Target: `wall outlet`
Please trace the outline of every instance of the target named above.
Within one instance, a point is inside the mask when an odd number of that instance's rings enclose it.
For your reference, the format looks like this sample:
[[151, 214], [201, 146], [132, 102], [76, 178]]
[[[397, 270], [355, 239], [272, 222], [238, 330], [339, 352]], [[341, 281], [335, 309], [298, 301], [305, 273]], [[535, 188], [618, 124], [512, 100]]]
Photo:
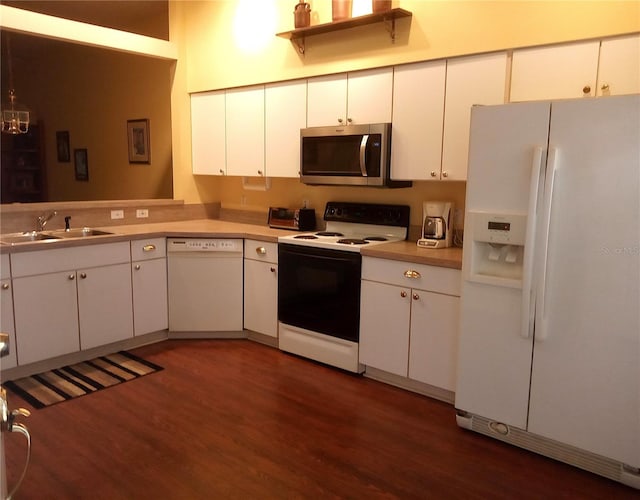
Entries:
[[148, 209], [137, 209], [136, 212], [136, 217], [139, 218], [148, 218], [149, 214]]
[[111, 210], [111, 219], [124, 219], [124, 210]]

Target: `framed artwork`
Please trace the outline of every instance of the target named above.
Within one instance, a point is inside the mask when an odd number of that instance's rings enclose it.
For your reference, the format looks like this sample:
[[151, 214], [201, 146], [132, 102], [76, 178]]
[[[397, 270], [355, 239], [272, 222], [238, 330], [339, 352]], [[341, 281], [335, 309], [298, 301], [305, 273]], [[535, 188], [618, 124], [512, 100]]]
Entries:
[[70, 162], [70, 152], [69, 131], [56, 131], [57, 157], [57, 162], [68, 163]]
[[88, 160], [87, 149], [74, 149], [75, 171], [75, 179], [79, 181], [89, 181], [88, 172]]
[[150, 139], [149, 120], [146, 119], [127, 120], [128, 151], [129, 163], [150, 163]]

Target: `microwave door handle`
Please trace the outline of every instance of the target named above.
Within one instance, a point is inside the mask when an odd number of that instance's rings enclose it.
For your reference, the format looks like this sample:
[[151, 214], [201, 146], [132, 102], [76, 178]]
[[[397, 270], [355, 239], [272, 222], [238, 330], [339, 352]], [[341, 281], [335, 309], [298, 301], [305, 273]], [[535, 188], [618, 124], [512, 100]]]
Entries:
[[366, 167], [366, 148], [369, 138], [369, 134], [365, 134], [362, 138], [360, 148], [360, 167], [361, 173], [363, 177], [367, 177], [368, 175]]

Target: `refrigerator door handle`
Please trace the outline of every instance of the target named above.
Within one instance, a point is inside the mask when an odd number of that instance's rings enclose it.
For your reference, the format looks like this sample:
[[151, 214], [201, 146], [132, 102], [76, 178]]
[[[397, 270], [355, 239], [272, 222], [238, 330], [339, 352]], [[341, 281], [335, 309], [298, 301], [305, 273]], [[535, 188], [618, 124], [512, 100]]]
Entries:
[[535, 308], [535, 295], [533, 292], [533, 268], [535, 251], [534, 250], [538, 202], [538, 197], [544, 149], [543, 147], [536, 147], [533, 152], [533, 156], [529, 192], [529, 199], [525, 240], [523, 271], [522, 294], [522, 315], [521, 336], [526, 339], [531, 337], [533, 332]]
[[556, 148], [550, 148], [545, 185], [545, 201], [543, 217], [543, 226], [539, 256], [540, 260], [540, 272], [541, 280], [537, 289], [539, 294], [536, 301], [537, 306], [536, 317], [536, 330], [535, 341], [543, 341], [547, 339], [548, 333], [545, 322], [546, 310], [546, 287], [548, 263], [548, 257], [550, 230], [550, 225], [553, 199], [555, 178], [557, 167], [558, 152]]

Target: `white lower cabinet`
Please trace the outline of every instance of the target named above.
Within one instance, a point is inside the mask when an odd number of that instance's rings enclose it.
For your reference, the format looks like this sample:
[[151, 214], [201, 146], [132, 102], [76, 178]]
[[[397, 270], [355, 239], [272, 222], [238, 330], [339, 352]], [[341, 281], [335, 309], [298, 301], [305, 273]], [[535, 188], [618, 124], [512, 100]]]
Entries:
[[8, 253], [0, 255], [0, 331], [9, 335], [9, 353], [0, 360], [0, 368], [5, 369], [11, 368], [17, 366], [17, 350], [15, 334], [14, 312], [13, 307], [13, 289], [10, 271], [10, 261]]
[[278, 257], [277, 244], [253, 240], [245, 240], [244, 279], [244, 328], [259, 333], [272, 337], [278, 337], [277, 299], [278, 295]]
[[166, 240], [162, 238], [156, 238], [149, 240], [131, 241], [131, 248], [132, 262], [131, 266], [133, 294], [133, 305], [134, 335], [136, 336], [168, 329], [168, 303], [166, 249]]
[[18, 253], [11, 256], [13, 275], [15, 323], [18, 358], [20, 366], [131, 337], [133, 333], [133, 322], [129, 242]]
[[459, 270], [367, 257], [363, 257], [362, 273], [360, 340], [359, 351], [360, 362], [364, 365], [450, 391], [455, 389], [459, 302], [461, 275]]

